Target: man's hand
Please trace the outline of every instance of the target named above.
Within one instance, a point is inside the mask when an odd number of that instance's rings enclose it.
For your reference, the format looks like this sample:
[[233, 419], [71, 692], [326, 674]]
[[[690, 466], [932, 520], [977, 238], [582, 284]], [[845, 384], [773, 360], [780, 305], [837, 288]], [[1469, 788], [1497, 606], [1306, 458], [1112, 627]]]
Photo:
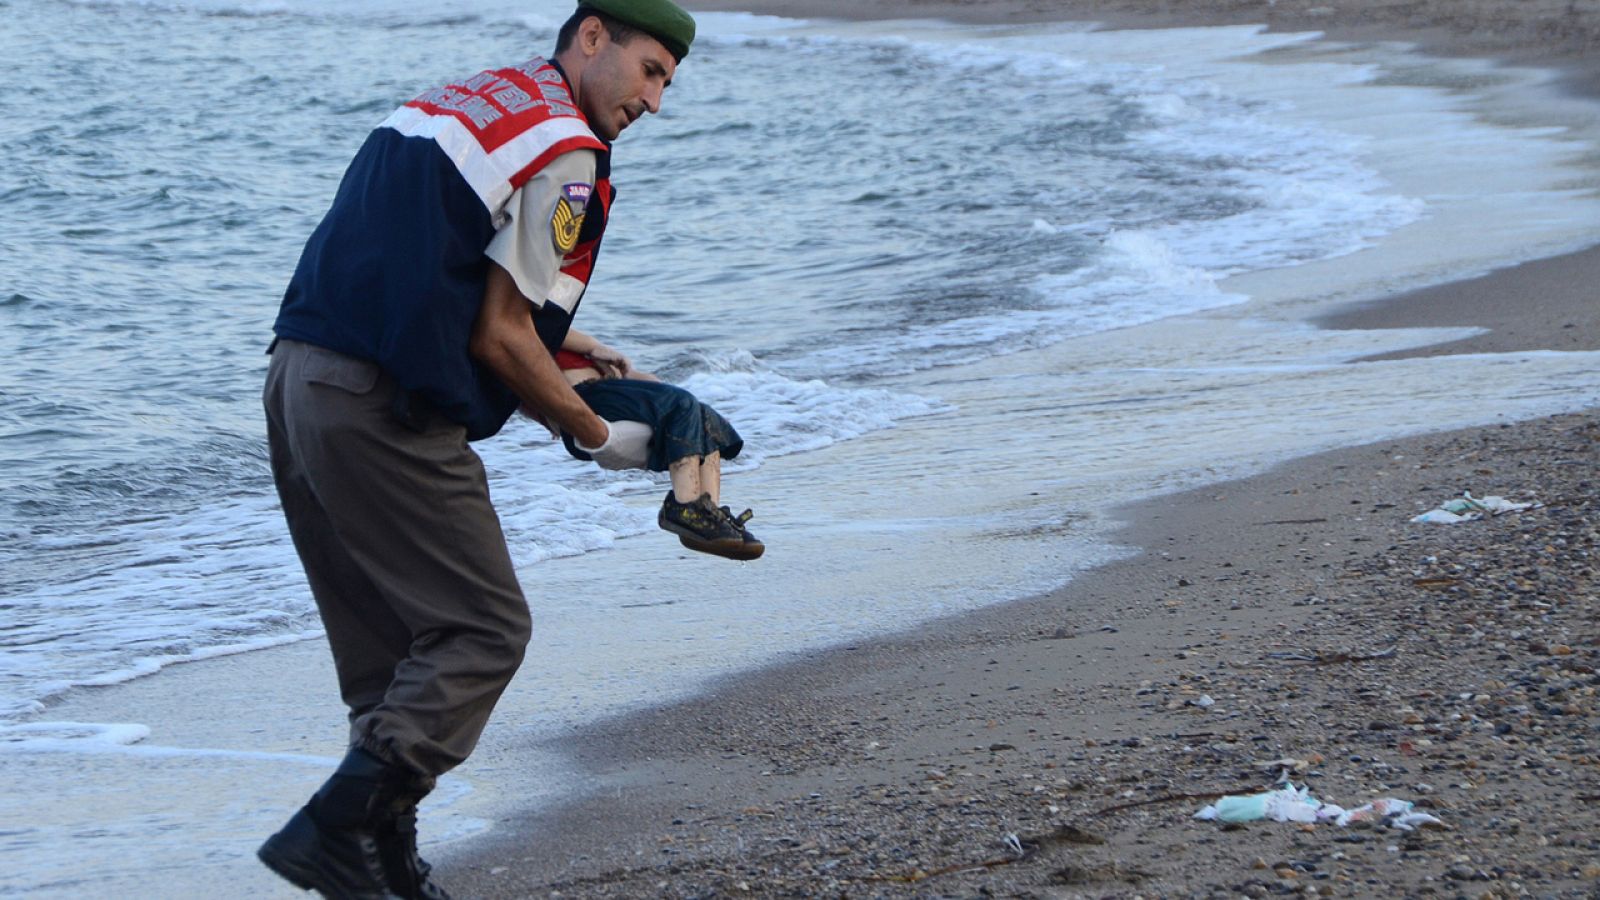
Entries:
[[635, 421], [624, 420], [617, 422], [606, 421], [609, 431], [607, 439], [603, 445], [591, 448], [580, 441], [575, 442], [578, 449], [589, 455], [594, 462], [603, 468], [613, 470], [647, 468], [648, 444], [653, 431], [649, 425]]
[[576, 394], [539, 338], [531, 317], [529, 300], [521, 294], [510, 274], [491, 260], [483, 299], [469, 345], [472, 356], [486, 366], [518, 395], [524, 405], [548, 425], [553, 423], [584, 446], [603, 447], [610, 435], [610, 428]]

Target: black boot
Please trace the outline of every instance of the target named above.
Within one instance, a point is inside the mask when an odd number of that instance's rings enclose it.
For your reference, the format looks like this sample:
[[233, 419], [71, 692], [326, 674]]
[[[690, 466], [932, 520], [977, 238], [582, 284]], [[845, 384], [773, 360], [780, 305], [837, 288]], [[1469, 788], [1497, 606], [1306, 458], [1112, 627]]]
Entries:
[[397, 799], [398, 813], [394, 818], [376, 831], [377, 847], [387, 880], [393, 892], [408, 900], [450, 900], [448, 893], [428, 878], [432, 867], [419, 856], [417, 845], [416, 812], [418, 803], [432, 789], [433, 779], [418, 774], [405, 786]]
[[315, 890], [326, 897], [353, 900], [396, 900], [384, 873], [376, 836], [377, 831], [391, 826], [398, 813], [398, 792], [411, 776], [407, 771], [388, 765], [363, 749], [352, 748], [336, 771], [303, 808], [257, 850], [259, 859], [276, 873], [302, 889]]

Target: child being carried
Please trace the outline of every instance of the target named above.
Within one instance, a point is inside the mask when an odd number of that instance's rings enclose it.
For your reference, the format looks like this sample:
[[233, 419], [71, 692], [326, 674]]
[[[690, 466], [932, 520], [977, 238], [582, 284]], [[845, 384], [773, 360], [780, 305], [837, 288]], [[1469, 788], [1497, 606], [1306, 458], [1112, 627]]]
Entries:
[[[765, 545], [744, 527], [753, 514], [747, 509], [737, 516], [720, 504], [721, 460], [735, 458], [743, 448], [743, 441], [728, 421], [688, 391], [635, 368], [626, 356], [585, 333], [572, 329], [555, 359], [578, 396], [611, 426], [614, 433], [608, 443], [617, 450], [599, 464], [612, 469], [639, 468], [668, 473], [672, 484], [658, 515], [658, 526], [677, 535], [686, 548], [739, 560], [754, 560], [762, 555]], [[561, 437], [568, 452], [577, 459], [591, 462], [595, 458], [568, 433]]]

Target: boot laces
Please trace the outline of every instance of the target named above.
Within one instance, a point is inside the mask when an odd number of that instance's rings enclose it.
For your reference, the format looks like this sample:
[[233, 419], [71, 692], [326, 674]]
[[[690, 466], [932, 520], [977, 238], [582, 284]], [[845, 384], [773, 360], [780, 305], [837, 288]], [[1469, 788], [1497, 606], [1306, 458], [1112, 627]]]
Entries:
[[420, 882], [425, 880], [433, 867], [421, 858], [417, 846], [416, 816], [413, 812], [396, 817], [393, 823], [392, 833], [403, 842], [404, 852], [404, 863], [409, 874], [413, 875], [415, 880]]
[[429, 877], [433, 867], [421, 857], [418, 850], [415, 807], [391, 820], [384, 837], [390, 846], [390, 865], [402, 871], [391, 871], [396, 879], [403, 878], [405, 882], [392, 885], [401, 896], [423, 900], [449, 900], [449, 894]]

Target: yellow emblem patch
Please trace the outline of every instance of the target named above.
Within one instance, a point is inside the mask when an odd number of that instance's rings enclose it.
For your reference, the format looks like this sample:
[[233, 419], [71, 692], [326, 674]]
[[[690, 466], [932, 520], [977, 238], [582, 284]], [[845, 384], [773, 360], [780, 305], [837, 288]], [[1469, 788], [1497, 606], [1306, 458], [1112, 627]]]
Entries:
[[555, 247], [562, 254], [568, 253], [576, 247], [581, 232], [592, 188], [589, 184], [576, 183], [563, 186], [562, 193], [555, 205], [551, 220], [551, 231]]
[[562, 254], [569, 252], [576, 246], [584, 217], [583, 213], [574, 214], [571, 204], [564, 198], [557, 202], [551, 220], [552, 233], [555, 246]]

